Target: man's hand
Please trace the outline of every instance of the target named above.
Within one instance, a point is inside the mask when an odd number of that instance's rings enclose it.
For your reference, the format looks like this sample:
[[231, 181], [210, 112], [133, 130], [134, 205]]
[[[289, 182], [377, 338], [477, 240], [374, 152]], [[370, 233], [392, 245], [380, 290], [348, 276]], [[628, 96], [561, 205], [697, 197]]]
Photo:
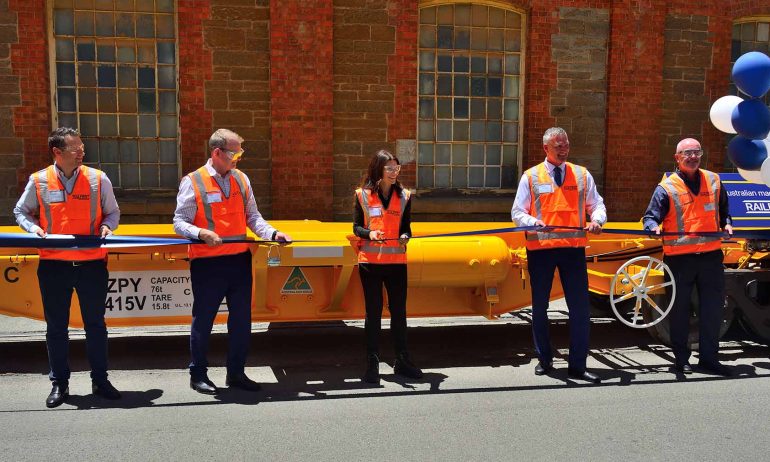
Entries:
[[279, 242], [286, 243], [290, 243], [293, 239], [288, 235], [282, 232], [277, 232], [275, 236], [275, 240]]
[[541, 220], [537, 220], [534, 225], [534, 226], [541, 227], [546, 227], [546, 224]]
[[650, 229], [649, 231], [650, 235], [657, 235], [659, 236], [661, 232], [661, 230], [659, 226], [655, 226], [655, 227]]
[[602, 226], [598, 223], [594, 221], [591, 221], [584, 229], [591, 233], [596, 234], [600, 234], [602, 231]]
[[38, 228], [35, 232], [35, 234], [41, 238], [43, 238], [47, 237], [47, 233], [41, 228]]
[[218, 235], [218, 234], [214, 232], [207, 229], [202, 228], [199, 232], [198, 238], [203, 241], [211, 247], [215, 247], [221, 245], [222, 245], [222, 240]]
[[385, 234], [383, 231], [379, 230], [371, 230], [369, 234], [369, 239], [373, 241], [379, 241], [384, 239], [385, 238]]
[[409, 240], [410, 239], [408, 234], [404, 233], [399, 237], [399, 241], [400, 245], [405, 246], [408, 244]]
[[728, 224], [724, 226], [724, 231], [728, 233], [728, 235], [732, 237], [733, 235], [733, 229], [732, 225]]
[[101, 225], [100, 229], [101, 233], [101, 238], [105, 238], [113, 234], [111, 230], [108, 226], [104, 225]]

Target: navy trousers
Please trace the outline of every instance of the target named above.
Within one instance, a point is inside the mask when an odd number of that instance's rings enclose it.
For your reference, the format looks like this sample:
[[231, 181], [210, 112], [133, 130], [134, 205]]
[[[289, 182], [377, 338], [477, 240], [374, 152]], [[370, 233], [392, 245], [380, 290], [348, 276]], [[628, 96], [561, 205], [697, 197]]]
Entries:
[[361, 263], [358, 268], [364, 294], [366, 311], [365, 330], [367, 354], [379, 354], [379, 337], [381, 329], [381, 320], [383, 308], [383, 284], [388, 295], [389, 309], [391, 317], [391, 330], [396, 354], [405, 353], [407, 349], [407, 327], [406, 308], [407, 286], [407, 264], [381, 264]]
[[691, 311], [691, 297], [693, 288], [697, 288], [699, 297], [699, 362], [712, 363], [718, 361], [719, 333], [723, 317], [725, 294], [723, 255], [721, 249], [710, 252], [669, 256], [664, 256], [664, 262], [671, 268], [676, 284], [676, 297], [670, 313], [671, 341], [676, 364], [682, 365], [687, 363], [691, 354], [688, 342]]
[[86, 336], [87, 354], [91, 369], [91, 379], [96, 382], [107, 381], [107, 331], [104, 319], [108, 277], [108, 272], [105, 260], [77, 262], [41, 259], [37, 271], [47, 328], [46, 338], [50, 370], [49, 377], [52, 382], [61, 384], [68, 383], [71, 373], [68, 361], [69, 344], [68, 329], [73, 290], [77, 292]]
[[252, 289], [251, 256], [250, 250], [239, 254], [214, 257], [193, 259], [190, 264], [191, 282], [194, 299], [193, 303], [190, 341], [191, 361], [189, 366], [192, 379], [199, 380], [206, 377], [208, 365], [207, 355], [212, 327], [222, 301], [226, 298], [229, 313], [227, 322], [228, 334], [227, 370], [229, 374], [238, 374], [244, 371], [249, 346], [251, 330], [251, 311]]
[[547, 314], [554, 273], [558, 267], [561, 283], [564, 291], [569, 313], [569, 327], [570, 337], [568, 367], [579, 372], [585, 370], [588, 351], [590, 320], [587, 267], [585, 259], [585, 248], [561, 248], [527, 251], [527, 256], [530, 278], [532, 301], [532, 322], [534, 345], [541, 364], [550, 363], [553, 359], [553, 352], [550, 341]]

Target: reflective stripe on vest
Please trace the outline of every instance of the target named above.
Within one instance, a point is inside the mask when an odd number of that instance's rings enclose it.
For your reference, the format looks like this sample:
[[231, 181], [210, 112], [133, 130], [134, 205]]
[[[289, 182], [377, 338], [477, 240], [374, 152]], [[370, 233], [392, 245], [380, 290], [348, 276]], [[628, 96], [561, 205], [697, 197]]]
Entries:
[[[243, 173], [235, 169], [231, 170], [231, 174], [227, 181], [230, 181], [230, 197], [226, 196], [215, 180], [204, 166], [189, 174], [194, 190], [197, 209], [193, 225], [215, 232], [222, 238], [223, 242], [246, 239], [246, 209], [249, 193]], [[191, 259], [230, 255], [242, 253], [249, 249], [249, 244], [243, 243], [235, 243], [212, 247], [200, 244], [188, 246], [188, 254]], [[208, 194], [219, 194], [220, 201], [211, 202]]]
[[[356, 192], [356, 197], [362, 208], [364, 216], [364, 226], [369, 229], [383, 231], [386, 239], [394, 239], [379, 243], [364, 239], [358, 241], [358, 263], [365, 263], [392, 264], [399, 263], [406, 263], [406, 248], [397, 241], [399, 234], [402, 218], [411, 193], [406, 189], [402, 189], [401, 193], [392, 195], [387, 209], [385, 209], [377, 194], [372, 194], [371, 190], [358, 188]], [[371, 209], [381, 208], [379, 216], [371, 216]], [[397, 207], [398, 212], [394, 214], [393, 209]]]
[[[529, 169], [526, 173], [530, 186], [531, 201], [530, 210], [538, 220], [543, 220], [548, 226], [564, 226], [585, 228], [586, 224], [586, 215], [585, 210], [587, 177], [585, 168], [566, 162], [565, 167], [565, 176], [562, 186], [558, 187], [548, 173], [545, 162]], [[547, 231], [525, 233], [526, 245], [529, 250], [536, 250], [544, 248], [569, 247], [584, 247], [587, 241], [585, 230], [559, 230], [558, 228]], [[560, 201], [570, 204], [577, 203], [576, 211], [565, 217], [553, 208], [558, 206]], [[544, 209], [546, 200], [550, 204], [549, 209]]]
[[[40, 212], [40, 227], [50, 234], [97, 235], [102, 221], [101, 196], [101, 171], [84, 166], [79, 167], [77, 176], [71, 193], [67, 193], [60, 181], [55, 166], [51, 165], [45, 169], [33, 174]], [[105, 258], [107, 254], [107, 249], [98, 248], [78, 250], [39, 249], [40, 259], [52, 259], [72, 261], [97, 260]], [[83, 203], [85, 199], [87, 195], [88, 204]], [[55, 193], [56, 201], [51, 200]]]
[[[714, 232], [719, 231], [719, 199], [721, 186], [718, 177], [715, 173], [701, 169], [699, 195], [694, 197], [682, 178], [676, 173], [662, 180], [660, 184], [668, 194], [670, 206], [668, 214], [663, 220], [663, 231], [668, 232], [677, 232], [681, 236], [663, 236], [664, 255], [672, 255], [713, 251], [721, 248], [721, 241], [719, 237], [697, 236], [691, 236], [684, 234], [690, 232]], [[682, 197], [690, 199], [688, 203], [683, 202]], [[704, 189], [708, 198], [704, 198]]]

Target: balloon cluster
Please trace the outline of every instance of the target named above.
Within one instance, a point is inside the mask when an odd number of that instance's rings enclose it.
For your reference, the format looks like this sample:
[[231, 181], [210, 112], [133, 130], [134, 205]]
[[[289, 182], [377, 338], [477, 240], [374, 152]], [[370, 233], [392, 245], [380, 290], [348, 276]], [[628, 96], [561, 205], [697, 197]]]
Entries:
[[738, 134], [728, 144], [728, 156], [743, 178], [750, 182], [770, 185], [770, 136], [770, 110], [761, 99], [770, 89], [770, 57], [760, 52], [753, 51], [743, 55], [736, 60], [732, 70], [732, 78], [738, 88], [750, 98], [745, 100], [737, 96], [724, 96], [715, 101], [710, 110], [710, 120], [718, 130], [731, 134]]

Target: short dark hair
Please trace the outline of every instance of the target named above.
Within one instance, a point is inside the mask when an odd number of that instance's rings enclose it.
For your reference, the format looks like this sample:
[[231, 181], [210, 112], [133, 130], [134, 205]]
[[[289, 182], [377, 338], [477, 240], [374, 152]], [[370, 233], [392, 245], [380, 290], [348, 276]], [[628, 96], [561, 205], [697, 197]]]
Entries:
[[78, 129], [69, 127], [59, 127], [50, 132], [48, 139], [48, 143], [49, 153], [53, 156], [53, 148], [57, 148], [62, 150], [66, 147], [65, 136], [75, 136], [79, 137], [81, 135]]

